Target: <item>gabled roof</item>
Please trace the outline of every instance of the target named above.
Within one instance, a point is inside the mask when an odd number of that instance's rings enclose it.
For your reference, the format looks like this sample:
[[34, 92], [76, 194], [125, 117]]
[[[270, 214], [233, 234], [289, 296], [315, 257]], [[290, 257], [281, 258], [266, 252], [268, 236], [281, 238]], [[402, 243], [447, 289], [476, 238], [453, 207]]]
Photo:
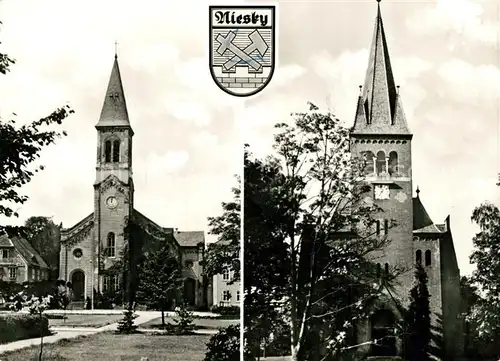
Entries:
[[13, 243], [12, 242], [7, 235], [0, 235], [0, 247], [14, 247]]
[[358, 100], [357, 108], [354, 125], [352, 131], [355, 134], [410, 134], [406, 121], [401, 102], [394, 79], [380, 8], [380, 4], [378, 4], [377, 14], [364, 86]]
[[433, 222], [430, 217], [420, 199], [419, 195], [420, 191], [417, 188], [417, 196], [413, 200], [413, 231], [420, 233], [443, 233], [444, 231]]
[[28, 264], [34, 266], [32, 265], [38, 266], [41, 268], [49, 268], [45, 261], [42, 258], [26, 239], [19, 237], [11, 237], [10, 239], [13, 244], [15, 248], [21, 255]]
[[116, 54], [115, 57], [114, 62], [107, 89], [100, 117], [99, 121], [95, 127], [118, 126], [125, 126], [130, 127], [127, 107], [118, 62]]
[[199, 245], [200, 243], [204, 245], [205, 242], [204, 233], [203, 231], [178, 231], [174, 232], [174, 237], [177, 241], [181, 247], [195, 247]]

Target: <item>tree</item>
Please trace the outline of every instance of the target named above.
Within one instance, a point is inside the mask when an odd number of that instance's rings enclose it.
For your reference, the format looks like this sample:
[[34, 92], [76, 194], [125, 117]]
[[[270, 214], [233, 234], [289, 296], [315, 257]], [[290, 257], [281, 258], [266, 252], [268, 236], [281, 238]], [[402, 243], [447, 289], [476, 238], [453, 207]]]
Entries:
[[429, 291], [427, 286], [428, 280], [426, 272], [421, 264], [417, 264], [415, 274], [415, 284], [410, 291], [410, 304], [406, 316], [406, 345], [405, 349], [406, 359], [410, 361], [424, 361], [429, 359], [431, 343], [431, 324], [430, 299]]
[[239, 325], [231, 325], [225, 328], [220, 328], [216, 334], [211, 337], [207, 345], [207, 352], [203, 361], [240, 361], [240, 329]]
[[164, 313], [171, 305], [173, 300], [182, 284], [180, 265], [176, 258], [166, 246], [159, 250], [148, 254], [145, 258], [139, 269], [140, 277], [137, 293], [137, 297], [149, 307], [161, 310], [162, 314], [162, 326], [165, 327], [165, 318]]
[[[50, 115], [19, 127], [14, 119], [6, 120], [0, 118], [0, 203], [0, 214], [9, 217], [13, 216], [18, 217], [17, 207], [12, 204], [23, 205], [29, 198], [19, 192], [19, 188], [30, 182], [35, 173], [45, 168], [41, 165], [34, 169], [32, 165], [40, 156], [41, 149], [53, 143], [62, 135], [66, 135], [65, 131], [50, 130], [54, 124], [60, 125], [65, 118], [75, 112], [67, 105], [54, 110]], [[6, 54], [0, 53], [0, 74], [6, 75], [11, 65], [15, 64], [15, 60]], [[10, 234], [23, 234], [24, 227], [12, 227], [0, 226], [0, 231], [6, 231]]]
[[60, 240], [60, 226], [56, 225], [49, 217], [34, 216], [27, 219], [25, 223], [26, 232], [28, 241], [50, 267], [50, 279], [57, 279], [59, 272]]
[[213, 276], [217, 274], [222, 274], [226, 268], [235, 273], [231, 282], [237, 282], [240, 278], [240, 232], [241, 228], [240, 223], [240, 212], [241, 208], [240, 197], [240, 180], [237, 178], [237, 186], [232, 188], [233, 200], [229, 202], [222, 202], [222, 215], [208, 218], [210, 230], [210, 234], [218, 236], [218, 242], [208, 245], [203, 261], [204, 273], [208, 276]]
[[[371, 302], [378, 297], [384, 288], [389, 289], [398, 270], [394, 268], [385, 278], [378, 277], [373, 255], [388, 243], [386, 237], [376, 237], [373, 215], [382, 210], [365, 199], [372, 188], [364, 181], [362, 160], [351, 157], [349, 131], [331, 113], [322, 113], [312, 103], [308, 112], [293, 114], [292, 124], [281, 123], [276, 125], [278, 131], [275, 136], [274, 155], [262, 160], [249, 156], [245, 165], [245, 312], [247, 305], [247, 291], [251, 294], [259, 287], [270, 293], [264, 302], [280, 301], [282, 315], [290, 324], [292, 360], [309, 360], [336, 357], [347, 351], [346, 345], [355, 343], [353, 327], [357, 319], [364, 317]], [[247, 203], [256, 209], [251, 213], [255, 234], [247, 222]], [[277, 253], [264, 257], [257, 251], [267, 248]], [[258, 275], [251, 273], [258, 268], [267, 280], [257, 281]], [[252, 278], [247, 285], [247, 271]], [[279, 270], [274, 274], [275, 264]], [[257, 179], [251, 176], [253, 171]]]
[[500, 300], [500, 280], [497, 276], [500, 272], [500, 210], [493, 204], [486, 202], [473, 209], [471, 220], [479, 226], [479, 231], [473, 238], [474, 249], [470, 257], [470, 263], [476, 265], [476, 269], [469, 280], [462, 280], [462, 290], [465, 296], [467, 311], [467, 320], [469, 335], [468, 340], [474, 347], [475, 353], [480, 353], [482, 357], [500, 357]]

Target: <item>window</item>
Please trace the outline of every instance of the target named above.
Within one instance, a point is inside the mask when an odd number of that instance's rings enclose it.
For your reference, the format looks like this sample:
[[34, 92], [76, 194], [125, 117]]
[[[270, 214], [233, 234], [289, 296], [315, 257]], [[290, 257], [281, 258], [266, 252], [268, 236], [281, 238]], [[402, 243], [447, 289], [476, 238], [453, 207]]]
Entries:
[[430, 266], [431, 264], [431, 251], [429, 250], [428, 249], [425, 253], [425, 266]]
[[386, 157], [384, 152], [383, 151], [379, 151], [377, 154], [376, 165], [376, 171], [378, 175], [379, 175], [385, 172], [386, 170]]
[[16, 279], [17, 275], [17, 269], [15, 268], [9, 268], [9, 275], [10, 279]]
[[421, 264], [422, 262], [422, 252], [421, 250], [417, 250], [416, 253], [416, 262], [417, 264]]
[[389, 223], [387, 219], [385, 219], [384, 222], [384, 234], [387, 235], [388, 233], [389, 227]]
[[110, 142], [109, 140], [105, 142], [105, 162], [107, 163], [111, 162], [111, 140]]
[[374, 159], [375, 157], [373, 153], [374, 152], [368, 151], [364, 153], [364, 159], [365, 163], [364, 166], [364, 170], [365, 174], [370, 174], [374, 173]]
[[5, 258], [9, 258], [9, 253], [10, 253], [8, 249], [3, 249], [2, 252], [2, 258], [7, 259]]
[[106, 256], [109, 257], [115, 257], [115, 234], [112, 232], [110, 232], [107, 237]]
[[117, 291], [119, 288], [119, 276], [117, 275], [105, 275], [103, 278], [103, 290], [106, 291]]
[[380, 220], [377, 220], [376, 223], [376, 234], [379, 235], [380, 235]]
[[389, 154], [389, 170], [388, 170], [390, 175], [397, 173], [398, 169], [398, 155], [395, 151], [391, 151]]
[[389, 274], [389, 267], [388, 263], [385, 263], [385, 268], [384, 272], [385, 270], [385, 275], [388, 276]]
[[119, 140], [115, 140], [114, 142], [113, 140], [113, 162], [119, 162], [120, 146], [120, 142]]
[[224, 269], [223, 274], [223, 280], [229, 280], [230, 276], [230, 274], [229, 269]]
[[223, 301], [230, 301], [231, 297], [230, 291], [227, 291], [227, 290], [223, 292]]
[[115, 162], [113, 163], [119, 162], [120, 154], [120, 140], [107, 140], [105, 143], [104, 151], [105, 157], [104, 155], [105, 161], [106, 163]]
[[34, 280], [37, 281], [39, 277], [38, 271], [39, 271], [38, 269], [34, 269]]
[[380, 278], [381, 274], [381, 267], [380, 263], [377, 263], [376, 268], [376, 274], [377, 278]]
[[81, 258], [83, 254], [82, 250], [79, 248], [78, 248], [73, 251], [73, 256], [77, 259]]
[[240, 291], [238, 290], [236, 294], [236, 301], [238, 301], [239, 303], [240, 299]]

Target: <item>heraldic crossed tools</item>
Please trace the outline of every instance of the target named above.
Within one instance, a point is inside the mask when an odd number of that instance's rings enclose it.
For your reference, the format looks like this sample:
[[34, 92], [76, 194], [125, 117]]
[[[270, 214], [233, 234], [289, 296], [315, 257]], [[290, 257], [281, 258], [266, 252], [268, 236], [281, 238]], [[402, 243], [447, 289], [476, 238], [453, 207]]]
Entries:
[[236, 36], [236, 33], [231, 31], [225, 37], [219, 33], [216, 39], [220, 44], [217, 50], [218, 55], [223, 55], [227, 49], [228, 50], [235, 55], [223, 64], [225, 71], [230, 70], [241, 61], [247, 64], [257, 71], [263, 67], [260, 62], [253, 58], [251, 54], [256, 50], [262, 58], [268, 49], [268, 45], [262, 37], [258, 30], [251, 32], [248, 36], [251, 42], [248, 46], [243, 49], [241, 49], [232, 42]]

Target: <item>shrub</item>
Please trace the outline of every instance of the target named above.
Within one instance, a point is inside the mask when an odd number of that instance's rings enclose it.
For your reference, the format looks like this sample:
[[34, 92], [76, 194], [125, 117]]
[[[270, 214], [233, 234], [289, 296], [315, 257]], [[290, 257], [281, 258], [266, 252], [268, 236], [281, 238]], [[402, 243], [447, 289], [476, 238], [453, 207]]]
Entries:
[[126, 334], [130, 334], [139, 332], [137, 330], [138, 326], [134, 324], [134, 319], [138, 317], [135, 313], [133, 309], [127, 309], [124, 313], [124, 318], [118, 322], [119, 324], [117, 328], [117, 333]]
[[42, 317], [35, 315], [10, 313], [8, 314], [0, 315], [0, 343], [6, 343], [24, 339], [35, 338], [40, 337], [40, 331], [43, 330], [43, 335], [46, 336], [51, 334], [49, 330], [49, 323], [47, 317]]
[[212, 336], [207, 344], [207, 348], [208, 350], [203, 361], [240, 361], [240, 325], [232, 325], [225, 328], [219, 329], [218, 333]]
[[240, 307], [238, 306], [220, 306], [216, 305], [211, 308], [211, 312], [220, 314], [224, 318], [232, 318], [239, 319], [240, 317]]
[[192, 334], [196, 327], [193, 322], [194, 318], [194, 314], [190, 311], [185, 306], [175, 309], [176, 315], [174, 321], [176, 325], [177, 334], [182, 335]]

